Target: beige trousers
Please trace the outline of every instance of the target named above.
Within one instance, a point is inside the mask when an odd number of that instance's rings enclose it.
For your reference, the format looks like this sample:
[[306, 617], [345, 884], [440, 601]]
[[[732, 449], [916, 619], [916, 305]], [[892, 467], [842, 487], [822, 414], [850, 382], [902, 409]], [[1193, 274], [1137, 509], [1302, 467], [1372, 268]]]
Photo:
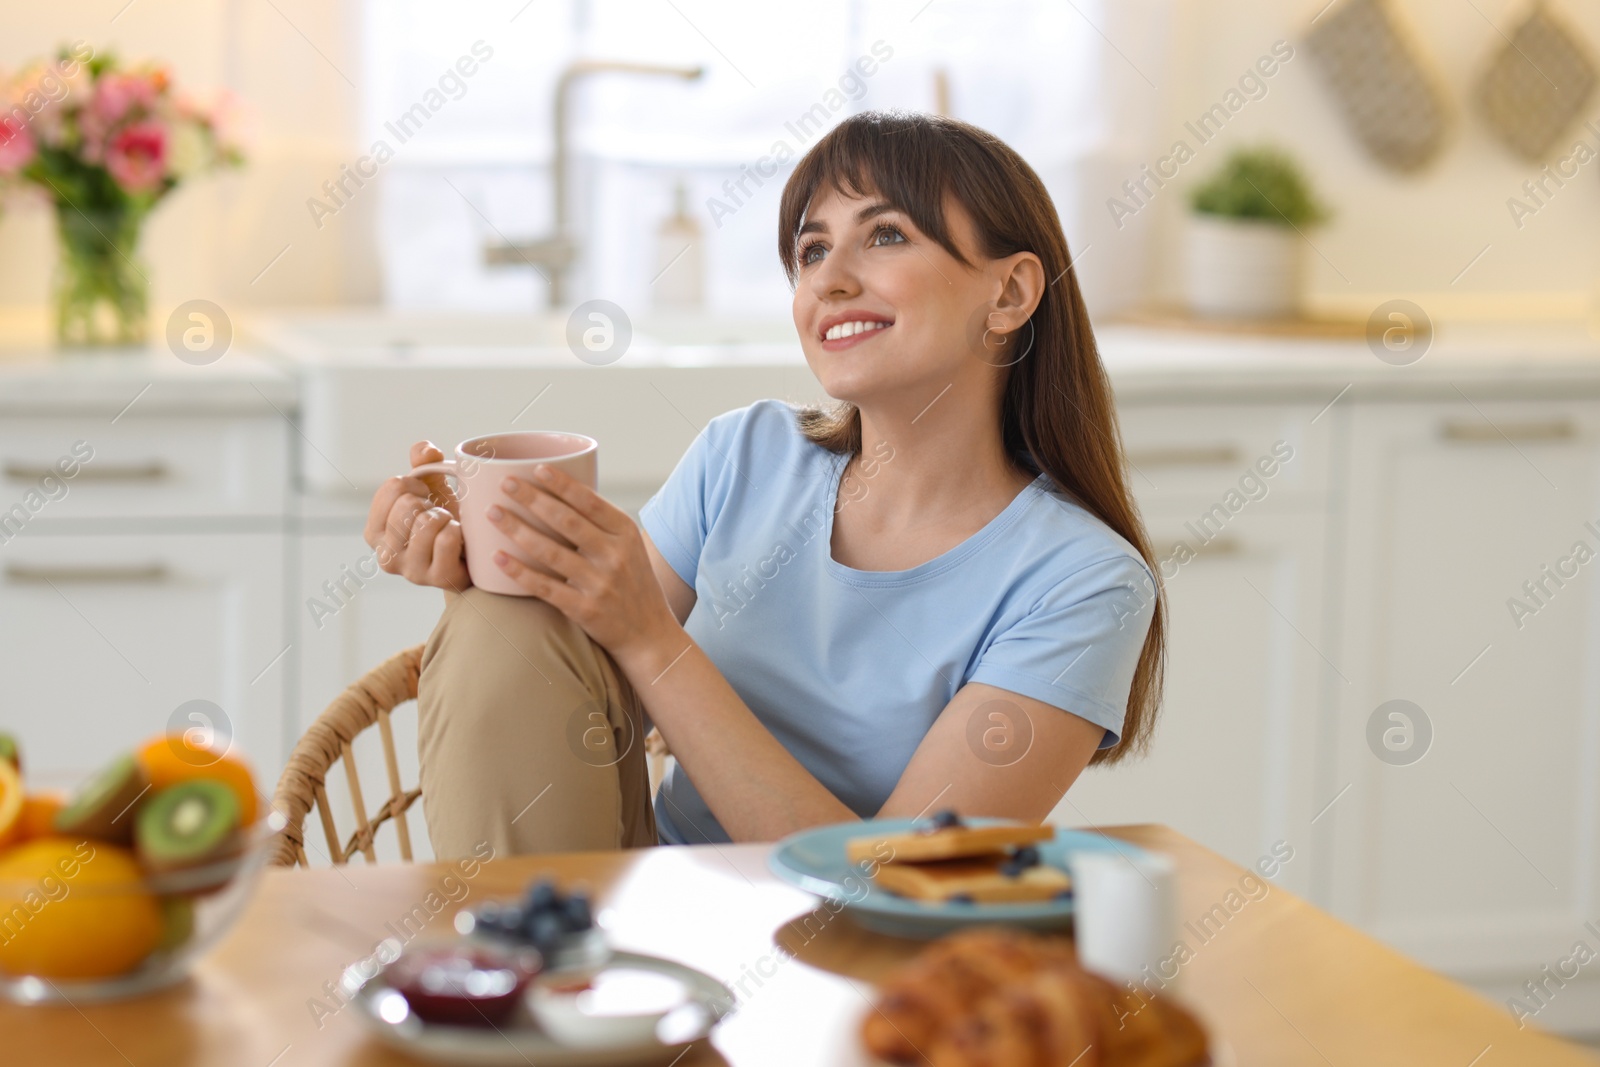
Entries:
[[420, 779], [424, 814], [435, 855], [442, 860], [467, 857], [486, 841], [497, 855], [642, 847], [657, 844], [645, 751], [642, 704], [608, 653], [556, 609], [538, 598], [497, 595], [473, 587], [459, 594], [446, 593], [446, 608], [426, 645], [421, 664], [418, 704]]

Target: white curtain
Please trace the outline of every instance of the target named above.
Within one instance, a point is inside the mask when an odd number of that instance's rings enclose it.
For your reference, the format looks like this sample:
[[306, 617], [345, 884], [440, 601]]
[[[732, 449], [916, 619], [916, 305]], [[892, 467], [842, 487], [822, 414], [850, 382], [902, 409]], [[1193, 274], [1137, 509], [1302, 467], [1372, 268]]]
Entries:
[[[656, 233], [680, 184], [703, 235], [708, 311], [745, 316], [786, 316], [789, 297], [776, 257], [775, 219], [781, 185], [794, 161], [823, 132], [814, 124], [871, 108], [933, 109], [943, 96], [952, 114], [994, 131], [1024, 155], [1049, 184], [1076, 252], [1092, 303], [1104, 308], [1128, 301], [1144, 276], [1142, 228], [1106, 229], [1104, 200], [1149, 157], [1168, 52], [1169, 0], [812, 0], [750, 4], [749, 0], [534, 0], [532, 4], [420, 0], [367, 0], [366, 117], [374, 141], [478, 41], [494, 53], [382, 168], [380, 227], [386, 298], [393, 306], [521, 311], [544, 306], [544, 286], [529, 267], [483, 267], [481, 249], [489, 240], [538, 238], [551, 230], [550, 181], [553, 87], [563, 65], [580, 56], [704, 67], [698, 82], [620, 75], [597, 75], [577, 88], [572, 127], [573, 224], [584, 253], [569, 286], [569, 300], [602, 297], [647, 313], [656, 261]], [[723, 188], [782, 144], [794, 157], [758, 184], [748, 179], [736, 206]]]

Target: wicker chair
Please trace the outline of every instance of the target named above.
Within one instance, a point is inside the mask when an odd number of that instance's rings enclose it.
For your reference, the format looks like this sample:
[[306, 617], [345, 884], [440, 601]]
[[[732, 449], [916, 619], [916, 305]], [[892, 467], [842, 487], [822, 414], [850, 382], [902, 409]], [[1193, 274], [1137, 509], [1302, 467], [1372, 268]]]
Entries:
[[[359, 851], [369, 862], [376, 862], [374, 836], [383, 823], [393, 821], [403, 862], [413, 861], [407, 812], [421, 795], [421, 788], [404, 789], [401, 782], [390, 716], [395, 707], [416, 699], [423, 646], [419, 644], [396, 654], [353, 683], [324, 710], [297, 743], [276, 788], [271, 806], [286, 818], [286, 826], [275, 843], [270, 863], [281, 867], [310, 866], [305, 849], [305, 819], [314, 805], [319, 814], [328, 854], [334, 865], [344, 865]], [[352, 746], [353, 738], [374, 724], [378, 724], [390, 793], [373, 818], [368, 817]], [[343, 761], [356, 829], [342, 842], [334, 823], [324, 784], [335, 760]], [[659, 732], [652, 730], [645, 740], [652, 793], [661, 780], [669, 751]]]
[[[277, 785], [272, 807], [284, 815], [287, 825], [277, 841], [271, 863], [280, 866], [309, 866], [304, 844], [304, 823], [312, 806], [318, 808], [329, 857], [334, 865], [343, 865], [358, 851], [375, 863], [374, 834], [384, 822], [393, 820], [403, 861], [413, 860], [407, 811], [421, 795], [420, 789], [405, 790], [401, 783], [390, 718], [393, 708], [416, 698], [423, 646], [419, 644], [389, 658], [347, 688], [318, 716], [295, 747]], [[368, 819], [352, 745], [355, 736], [375, 723], [379, 726], [390, 794], [373, 819]], [[342, 842], [336, 829], [325, 790], [325, 779], [335, 761], [342, 758], [357, 828]]]

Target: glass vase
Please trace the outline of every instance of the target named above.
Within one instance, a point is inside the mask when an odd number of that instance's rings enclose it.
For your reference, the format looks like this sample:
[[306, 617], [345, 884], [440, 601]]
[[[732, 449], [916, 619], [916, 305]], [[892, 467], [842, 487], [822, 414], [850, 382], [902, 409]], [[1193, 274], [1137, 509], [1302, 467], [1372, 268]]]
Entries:
[[55, 323], [57, 343], [63, 346], [115, 346], [142, 345], [147, 338], [148, 276], [137, 260], [137, 249], [144, 212], [131, 208], [83, 212], [68, 204], [56, 205], [60, 252], [55, 283]]

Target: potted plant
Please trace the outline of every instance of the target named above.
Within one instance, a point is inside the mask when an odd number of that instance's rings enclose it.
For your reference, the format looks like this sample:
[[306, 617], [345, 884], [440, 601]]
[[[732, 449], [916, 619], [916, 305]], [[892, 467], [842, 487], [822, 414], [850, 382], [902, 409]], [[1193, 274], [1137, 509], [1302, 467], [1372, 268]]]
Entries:
[[1306, 239], [1302, 231], [1328, 217], [1293, 159], [1271, 146], [1236, 150], [1215, 175], [1192, 190], [1187, 252], [1187, 290], [1192, 311], [1202, 316], [1236, 318], [1291, 318], [1299, 313]]
[[55, 332], [60, 345], [140, 344], [146, 338], [149, 279], [136, 254], [142, 226], [150, 211], [185, 178], [210, 168], [242, 162], [242, 154], [224, 129], [222, 107], [205, 107], [175, 91], [167, 68], [157, 64], [121, 67], [112, 56], [100, 56], [81, 44], [0, 83], [0, 182], [29, 184], [42, 191], [54, 206], [60, 250], [54, 285]]

